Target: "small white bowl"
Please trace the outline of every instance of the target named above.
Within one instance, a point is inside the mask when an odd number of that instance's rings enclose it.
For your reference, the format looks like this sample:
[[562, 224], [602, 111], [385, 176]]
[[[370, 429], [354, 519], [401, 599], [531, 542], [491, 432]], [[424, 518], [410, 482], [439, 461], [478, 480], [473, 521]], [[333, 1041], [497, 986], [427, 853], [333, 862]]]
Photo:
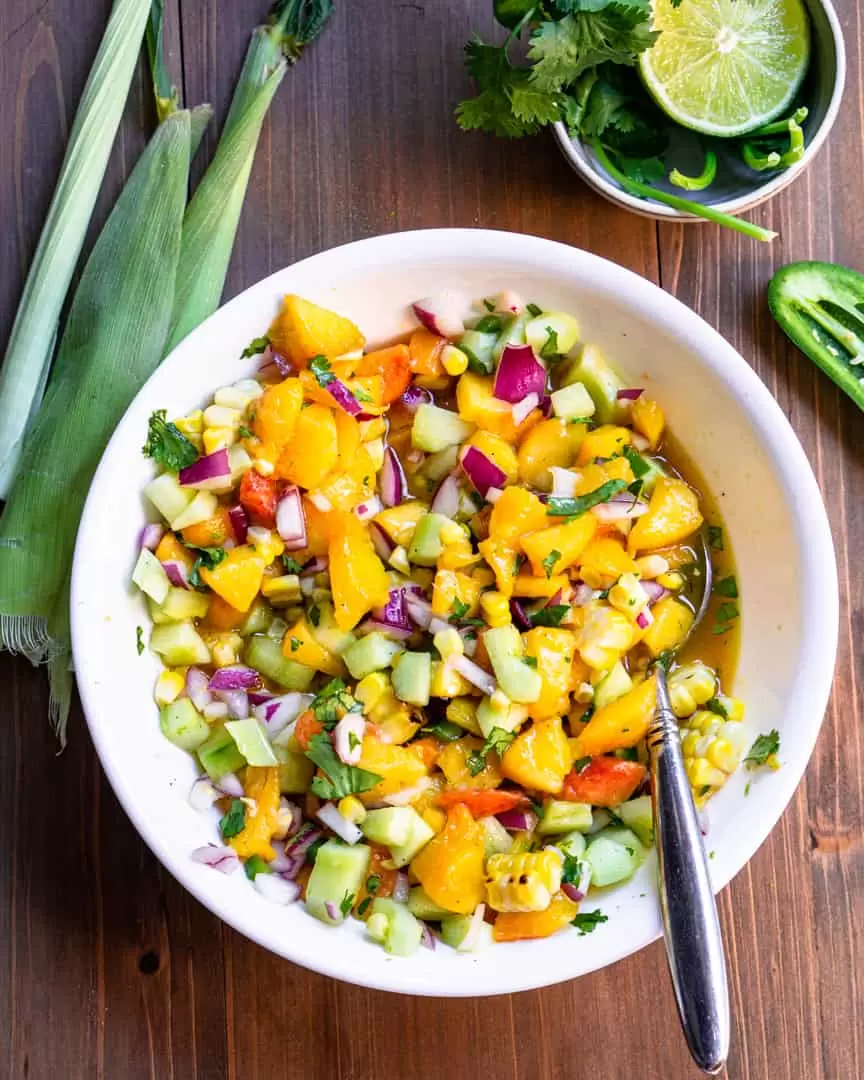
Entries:
[[646, 280], [595, 255], [543, 239], [499, 232], [448, 229], [380, 236], [321, 253], [274, 274], [231, 301], [178, 347], [139, 393], [118, 427], [96, 473], [80, 527], [72, 579], [72, 633], [78, 684], [90, 731], [109, 781], [136, 828], [166, 868], [210, 910], [259, 944], [305, 967], [361, 985], [412, 994], [471, 996], [511, 992], [564, 981], [611, 963], [652, 942], [660, 933], [653, 858], [629, 884], [583, 904], [586, 910], [603, 908], [610, 920], [585, 937], [569, 930], [547, 940], [496, 945], [476, 955], [460, 955], [445, 947], [397, 960], [366, 939], [360, 922], [332, 930], [307, 915], [302, 905], [278, 908], [254, 891], [241, 871], [228, 878], [190, 860], [190, 851], [217, 838], [216, 815], [193, 811], [186, 800], [196, 772], [192, 759], [163, 739], [151, 695], [159, 666], [150, 653], [136, 654], [136, 626], [148, 624], [144, 604], [128, 583], [146, 513], [140, 489], [153, 475], [152, 463], [141, 455], [149, 415], [162, 407], [173, 417], [209, 402], [215, 389], [253, 372], [256, 361], [239, 359], [242, 349], [268, 326], [285, 292], [297, 292], [356, 320], [371, 343], [391, 340], [413, 328], [408, 303], [447, 286], [477, 298], [510, 288], [545, 307], [572, 311], [581, 321], [584, 340], [598, 344], [615, 364], [661, 401], [671, 423], [719, 500], [740, 570], [743, 649], [734, 691], [747, 701], [749, 737], [776, 727], [781, 733], [781, 771], [736, 775], [711, 803], [710, 864], [714, 887], [720, 889], [742, 868], [775, 824], [801, 779], [820, 726], [831, 683], [838, 630], [837, 579], [829, 527], [812, 470], [781, 409], [740, 355], [692, 311]]
[[[780, 172], [768, 172], [767, 179], [741, 165], [736, 167], [721, 159], [718, 176], [709, 189], [701, 192], [687, 192], [664, 181], [659, 186], [672, 193], [732, 215], [741, 214], [756, 207], [771, 198], [790, 184], [808, 167], [826, 139], [836, 119], [844, 88], [846, 72], [845, 46], [840, 23], [830, 0], [804, 0], [811, 19], [812, 44], [811, 67], [805, 79], [802, 97], [810, 112], [804, 122], [805, 148], [802, 158], [792, 166]], [[704, 222], [705, 218], [650, 200], [642, 199], [623, 190], [598, 161], [591, 147], [571, 138], [566, 125], [559, 121], [554, 126], [554, 134], [562, 152], [574, 170], [596, 191], [610, 201], [643, 216], [660, 220], [686, 222]]]

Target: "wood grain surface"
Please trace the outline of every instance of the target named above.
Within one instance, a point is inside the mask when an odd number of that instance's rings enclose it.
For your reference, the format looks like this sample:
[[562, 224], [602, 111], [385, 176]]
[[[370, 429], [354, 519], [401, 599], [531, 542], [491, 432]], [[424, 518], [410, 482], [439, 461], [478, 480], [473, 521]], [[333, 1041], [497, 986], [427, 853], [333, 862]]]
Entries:
[[[347, 241], [394, 230], [453, 225], [505, 229], [547, 236], [606, 256], [664, 285], [721, 331], [759, 372], [790, 418], [813, 464], [830, 514], [841, 576], [840, 650], [834, 696], [806, 778], [771, 837], [721, 896], [735, 1023], [728, 1075], [735, 1080], [860, 1080], [864, 1075], [864, 648], [864, 445], [861, 413], [781, 337], [766, 311], [765, 285], [778, 264], [801, 257], [831, 259], [864, 269], [864, 116], [860, 3], [840, 2], [850, 62], [846, 97], [835, 132], [807, 174], [753, 217], [782, 233], [770, 247], [706, 225], [662, 226], [608, 206], [576, 180], [548, 137], [512, 143], [458, 132], [451, 111], [468, 88], [459, 53], [471, 29], [490, 30], [489, 0], [337, 0], [337, 12], [323, 39], [285, 79], [263, 131], [225, 297], [305, 255]], [[476, 1001], [401, 998], [336, 983], [271, 956], [221, 924], [170, 879], [138, 838], [103, 778], [78, 707], [72, 714], [68, 749], [60, 756], [46, 720], [45, 674], [3, 654], [0, 662], [0, 1078], [311, 1078], [315, 1080], [433, 1080], [481, 1075], [499, 1080], [676, 1080], [694, 1076], [680, 1035], [659, 943], [608, 970], [550, 990]], [[71, 119], [109, 11], [111, 0], [0, 0], [0, 343], [5, 343], [30, 257], [53, 189]], [[166, 4], [172, 65], [189, 104], [210, 101], [223, 118], [252, 26], [266, 12], [267, 0], [171, 0]], [[94, 223], [100, 225], [155, 122], [144, 68], [135, 80]]]

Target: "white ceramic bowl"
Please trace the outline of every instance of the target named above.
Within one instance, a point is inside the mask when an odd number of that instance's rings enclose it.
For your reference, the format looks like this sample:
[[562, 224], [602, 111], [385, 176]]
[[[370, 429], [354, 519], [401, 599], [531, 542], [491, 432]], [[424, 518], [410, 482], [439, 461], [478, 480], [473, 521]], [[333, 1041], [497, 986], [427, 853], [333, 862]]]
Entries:
[[372, 343], [391, 339], [412, 329], [407, 303], [447, 285], [479, 298], [509, 287], [544, 306], [577, 313], [586, 339], [599, 345], [620, 368], [661, 400], [672, 425], [718, 496], [739, 565], [744, 644], [734, 692], [746, 698], [751, 735], [776, 727], [781, 731], [783, 768], [777, 773], [737, 775], [711, 803], [711, 870], [717, 890], [741, 869], [768, 834], [791, 797], [807, 764], [826, 706], [835, 658], [838, 617], [836, 570], [828, 524], [812, 471], [782, 411], [743, 359], [697, 315], [646, 280], [584, 251], [530, 236], [471, 230], [438, 230], [381, 236], [315, 255], [264, 280], [230, 302], [178, 347], [139, 393], [115, 433], [96, 474], [79, 532], [72, 583], [72, 629], [78, 684], [90, 730], [106, 774], [132, 822], [166, 868], [207, 907], [249, 938], [299, 964], [354, 983], [405, 993], [436, 995], [490, 995], [552, 984], [612, 963], [653, 941], [660, 933], [653, 864], [646, 865], [631, 883], [583, 906], [604, 909], [610, 919], [587, 937], [568, 931], [548, 940], [497, 945], [477, 955], [459, 955], [444, 946], [399, 960], [365, 939], [359, 922], [331, 930], [307, 915], [302, 906], [276, 907], [258, 895], [241, 872], [228, 877], [189, 860], [191, 850], [217, 838], [216, 817], [193, 812], [186, 799], [196, 771], [191, 759], [161, 736], [151, 693], [159, 666], [149, 654], [136, 652], [136, 625], [147, 625], [144, 605], [128, 584], [146, 511], [140, 492], [154, 470], [141, 453], [150, 412], [161, 407], [176, 416], [208, 402], [214, 390], [253, 371], [254, 361], [238, 359], [244, 346], [267, 327], [285, 292], [299, 293], [355, 319]]

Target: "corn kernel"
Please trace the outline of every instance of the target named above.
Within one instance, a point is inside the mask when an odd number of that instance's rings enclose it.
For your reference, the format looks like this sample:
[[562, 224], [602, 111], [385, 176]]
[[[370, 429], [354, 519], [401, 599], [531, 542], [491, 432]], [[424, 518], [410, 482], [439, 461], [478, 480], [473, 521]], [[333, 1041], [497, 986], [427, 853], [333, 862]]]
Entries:
[[480, 606], [486, 621], [490, 627], [495, 628], [512, 624], [512, 620], [508, 598], [500, 592], [493, 590], [480, 595]]
[[545, 910], [549, 905], [552, 896], [561, 888], [562, 860], [556, 852], [549, 848], [538, 852], [511, 854], [494, 854], [487, 859], [487, 897], [490, 907], [501, 912], [536, 911]]
[[212, 427], [205, 430], [202, 437], [203, 447], [206, 453], [210, 454], [220, 449], [225, 449], [231, 446], [236, 440], [236, 432], [229, 428], [222, 428]]
[[579, 703], [588, 703], [592, 701], [594, 697], [594, 688], [589, 682], [582, 682], [577, 686], [575, 693], [575, 700]]
[[450, 699], [460, 697], [471, 692], [472, 687], [459, 672], [449, 666], [442, 661], [433, 661], [430, 689], [430, 696]]
[[337, 809], [340, 815], [346, 820], [354, 824], [359, 824], [366, 819], [366, 809], [362, 802], [352, 794], [341, 799], [337, 805]]
[[467, 538], [465, 531], [461, 525], [448, 519], [441, 527], [439, 534], [442, 543], [446, 545], [459, 545], [464, 544]]
[[702, 758], [695, 758], [687, 761], [685, 766], [691, 786], [697, 792], [705, 787], [720, 787], [726, 782], [726, 774], [712, 765], [706, 760]]
[[154, 694], [154, 698], [157, 705], [167, 705], [175, 701], [183, 691], [185, 686], [185, 680], [177, 671], [163, 670], [157, 679]]
[[203, 419], [206, 428], [238, 428], [242, 420], [242, 413], [239, 409], [216, 405], [212, 405], [204, 410]]
[[[684, 759], [694, 758], [696, 753], [696, 747], [700, 739], [700, 733], [691, 730], [682, 729], [681, 749]], [[686, 730], [686, 734], [682, 733]]]
[[377, 473], [382, 468], [384, 460], [384, 444], [383, 439], [380, 438], [368, 441], [365, 445], [374, 469]]
[[233, 647], [228, 642], [221, 642], [213, 647], [211, 653], [214, 664], [218, 667], [227, 667], [237, 662], [237, 655]]
[[298, 602], [302, 595], [299, 577], [293, 574], [269, 578], [265, 578], [261, 587], [262, 594], [274, 605], [285, 605]]
[[264, 477], [272, 476], [275, 471], [275, 464], [264, 457], [257, 457], [253, 463], [254, 470], [260, 475]]
[[264, 389], [255, 379], [249, 379], [238, 382], [232, 386], [219, 388], [214, 395], [214, 404], [243, 412], [251, 402], [263, 395]]
[[512, 704], [510, 698], [499, 689], [496, 689], [490, 697], [489, 702], [490, 706], [496, 711], [508, 715]]
[[669, 570], [669, 561], [660, 555], [649, 555], [636, 559], [635, 561], [642, 579], [647, 580], [655, 579]]
[[670, 704], [675, 715], [681, 719], [693, 714], [696, 709], [710, 700], [714, 695], [717, 684], [715, 673], [702, 662], [698, 661], [676, 668], [670, 675], [668, 681]]
[[391, 554], [388, 560], [389, 564], [395, 569], [406, 576], [411, 574], [412, 570], [408, 557], [407, 550], [401, 546], [397, 546]]
[[618, 581], [609, 591], [608, 598], [610, 605], [627, 615], [634, 620], [648, 606], [648, 597], [641, 585], [638, 576], [632, 572], [621, 575]]
[[717, 698], [718, 705], [724, 710], [727, 721], [737, 722], [743, 720], [745, 713], [744, 703], [739, 699], [728, 697], [720, 694]]
[[468, 731], [473, 734], [483, 735], [476, 718], [477, 706], [476, 702], [466, 697], [451, 700], [447, 706], [446, 715], [447, 720]]
[[675, 571], [671, 571], [657, 576], [656, 580], [658, 584], [672, 591], [678, 591], [683, 587], [684, 583], [683, 575]]
[[366, 676], [359, 681], [353, 695], [365, 706], [364, 710], [367, 714], [390, 689], [390, 678], [382, 672], [375, 672]]
[[468, 357], [462, 350], [455, 346], [448, 344], [443, 349], [440, 357], [442, 365], [447, 373], [452, 376], [458, 376], [464, 373], [468, 366]]
[[441, 810], [436, 807], [429, 806], [421, 812], [421, 816], [426, 823], [437, 833], [441, 831], [446, 823], [446, 814]]
[[449, 656], [464, 655], [464, 647], [462, 639], [456, 628], [449, 627], [440, 631], [433, 636], [433, 643], [435, 647], [441, 655], [442, 660], [446, 660]]
[[708, 750], [707, 757], [710, 763], [720, 769], [727, 774], [734, 772], [740, 762], [740, 755], [728, 740], [720, 737], [714, 739]]
[[204, 429], [203, 410], [196, 410], [174, 421], [175, 426], [186, 436], [201, 435]]

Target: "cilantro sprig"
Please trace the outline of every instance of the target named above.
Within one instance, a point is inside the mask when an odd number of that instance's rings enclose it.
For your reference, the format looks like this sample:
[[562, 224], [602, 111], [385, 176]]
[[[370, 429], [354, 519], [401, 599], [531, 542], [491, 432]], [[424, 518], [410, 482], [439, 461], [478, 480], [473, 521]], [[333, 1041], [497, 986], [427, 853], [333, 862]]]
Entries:
[[510, 732], [498, 727], [493, 727], [479, 750], [471, 752], [466, 759], [468, 769], [472, 776], [477, 776], [486, 767], [488, 754], [494, 752], [501, 756], [514, 740], [516, 736], [515, 732]]
[[174, 423], [166, 421], [166, 409], [153, 411], [149, 420], [147, 440], [142, 450], [144, 455], [150, 457], [165, 469], [176, 472], [193, 464], [198, 459], [198, 452], [193, 444]]
[[780, 751], [780, 738], [779, 733], [775, 728], [768, 733], [759, 735], [754, 741], [744, 759], [744, 763], [750, 771], [765, 765], [776, 767], [773, 760]]
[[358, 767], [344, 764], [337, 755], [327, 735], [318, 733], [310, 739], [306, 755], [326, 776], [317, 776], [312, 780], [311, 789], [314, 794], [323, 799], [328, 800], [340, 799], [346, 796], [360, 793], [371, 790], [382, 780], [381, 776]]
[[581, 516], [593, 507], [603, 503], [626, 489], [627, 484], [624, 480], [617, 479], [606, 482], [596, 489], [581, 496], [570, 497], [556, 496], [550, 496], [547, 502], [547, 515], [564, 517], [571, 519]]

